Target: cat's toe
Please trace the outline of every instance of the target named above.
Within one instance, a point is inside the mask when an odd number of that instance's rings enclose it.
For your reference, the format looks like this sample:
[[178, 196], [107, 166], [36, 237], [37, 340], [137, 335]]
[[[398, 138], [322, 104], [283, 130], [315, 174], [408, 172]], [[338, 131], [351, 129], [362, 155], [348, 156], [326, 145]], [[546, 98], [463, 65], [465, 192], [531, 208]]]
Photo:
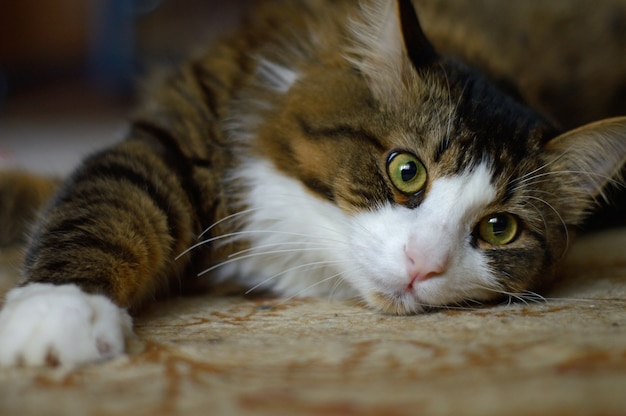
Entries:
[[72, 285], [57, 286], [48, 284], [32, 284], [25, 287], [13, 289], [7, 296], [6, 304], [0, 314], [0, 366], [28, 366], [53, 365], [72, 366], [114, 357], [124, 352], [125, 339], [132, 334], [131, 319], [125, 310], [120, 308], [104, 296], [86, 294], [77, 287]]

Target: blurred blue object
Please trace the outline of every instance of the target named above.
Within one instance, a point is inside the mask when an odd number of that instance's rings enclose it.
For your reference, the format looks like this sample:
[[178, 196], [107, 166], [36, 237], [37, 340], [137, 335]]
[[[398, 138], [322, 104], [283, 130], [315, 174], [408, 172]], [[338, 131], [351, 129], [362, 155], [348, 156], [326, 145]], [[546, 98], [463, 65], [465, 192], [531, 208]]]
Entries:
[[150, 12], [157, 8], [162, 0], [93, 0], [90, 47], [88, 61], [88, 71], [89, 77], [95, 88], [114, 93], [127, 93], [132, 91], [137, 65], [135, 38], [135, 19], [139, 16]]

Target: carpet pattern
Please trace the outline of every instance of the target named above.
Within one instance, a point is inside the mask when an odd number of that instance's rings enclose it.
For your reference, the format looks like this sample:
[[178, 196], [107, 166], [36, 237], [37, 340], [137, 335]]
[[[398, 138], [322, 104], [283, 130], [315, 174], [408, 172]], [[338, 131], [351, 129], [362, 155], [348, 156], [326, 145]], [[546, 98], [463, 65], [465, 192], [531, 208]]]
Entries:
[[114, 360], [74, 369], [0, 369], [0, 415], [132, 414], [137, 415], [181, 414], [284, 414], [331, 415], [498, 414], [615, 415], [626, 413], [626, 261], [624, 254], [626, 235], [624, 230], [582, 240], [572, 251], [563, 271], [563, 281], [550, 293], [547, 301], [484, 306], [468, 309], [447, 309], [410, 317], [383, 316], [354, 302], [329, 299], [281, 299], [203, 296], [173, 299], [156, 304], [135, 319], [136, 338], [129, 342], [127, 355]]

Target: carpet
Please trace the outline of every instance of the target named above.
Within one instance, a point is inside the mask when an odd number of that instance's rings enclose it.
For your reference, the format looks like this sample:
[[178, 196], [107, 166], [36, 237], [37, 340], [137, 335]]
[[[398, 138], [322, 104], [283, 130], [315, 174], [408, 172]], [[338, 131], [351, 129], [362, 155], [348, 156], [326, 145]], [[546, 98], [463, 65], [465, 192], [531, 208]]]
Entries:
[[562, 271], [562, 279], [543, 301], [484, 306], [470, 309], [444, 309], [426, 314], [404, 317], [388, 316], [373, 312], [355, 302], [332, 299], [289, 299], [202, 296], [170, 299], [153, 305], [134, 320], [136, 337], [128, 343], [128, 354], [113, 360], [70, 370], [54, 368], [0, 370], [0, 415], [218, 414], [389, 415], [441, 414], [512, 415], [544, 414], [557, 415], [626, 415], [626, 248], [626, 229], [582, 238], [572, 249]]

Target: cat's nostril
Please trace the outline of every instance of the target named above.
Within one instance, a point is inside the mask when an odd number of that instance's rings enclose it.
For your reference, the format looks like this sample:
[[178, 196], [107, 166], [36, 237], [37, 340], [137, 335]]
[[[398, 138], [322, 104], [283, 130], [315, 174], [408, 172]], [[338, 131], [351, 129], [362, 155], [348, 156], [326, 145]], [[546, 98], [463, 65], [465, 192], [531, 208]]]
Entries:
[[448, 266], [448, 261], [449, 257], [447, 253], [429, 253], [425, 250], [416, 251], [412, 250], [405, 250], [406, 256], [407, 274], [409, 282], [407, 288], [409, 290], [413, 289], [414, 285], [417, 283], [439, 276], [445, 272]]
[[409, 275], [410, 282], [407, 287], [410, 291], [415, 285], [415, 284], [441, 275], [444, 270], [438, 270], [436, 271], [431, 271], [424, 273], [418, 271], [418, 272]]

